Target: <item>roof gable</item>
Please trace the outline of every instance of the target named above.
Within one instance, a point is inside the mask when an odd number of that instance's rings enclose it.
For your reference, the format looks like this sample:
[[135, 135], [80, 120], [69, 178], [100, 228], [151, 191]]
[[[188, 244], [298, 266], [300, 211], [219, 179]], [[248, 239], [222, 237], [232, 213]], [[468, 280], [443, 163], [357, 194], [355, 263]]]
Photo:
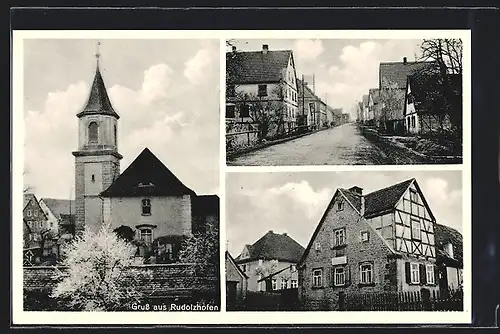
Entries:
[[23, 196], [23, 212], [24, 210], [32, 199], [35, 200], [36, 200], [36, 198], [34, 194], [30, 193], [24, 193]]
[[242, 277], [247, 279], [249, 278], [248, 275], [246, 275], [236, 263], [235, 260], [227, 250], [225, 253], [226, 258], [233, 266], [236, 270]]
[[113, 184], [100, 194], [103, 197], [126, 197], [149, 196], [171, 196], [196, 195], [194, 191], [185, 186], [149, 149], [145, 148], [121, 175], [115, 180]]
[[245, 257], [240, 254], [236, 259], [237, 262], [242, 261], [246, 262], [260, 259], [265, 260], [274, 260], [291, 262], [296, 263], [298, 262], [304, 251], [303, 247], [293, 239], [285, 233], [283, 234], [279, 234], [269, 231], [252, 245], [245, 246], [244, 250], [248, 249], [249, 256]]
[[292, 50], [287, 50], [273, 51], [269, 50], [266, 54], [261, 51], [239, 52], [226, 52], [226, 66], [231, 69], [228, 73], [228, 82], [234, 84], [270, 83], [278, 82], [282, 79], [286, 69], [292, 56]]

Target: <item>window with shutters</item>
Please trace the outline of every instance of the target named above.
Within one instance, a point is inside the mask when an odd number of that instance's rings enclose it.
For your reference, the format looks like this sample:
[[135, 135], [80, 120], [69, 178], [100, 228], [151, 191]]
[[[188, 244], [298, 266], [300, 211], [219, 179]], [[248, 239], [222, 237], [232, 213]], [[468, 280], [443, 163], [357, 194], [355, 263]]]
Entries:
[[370, 263], [364, 263], [360, 264], [360, 283], [363, 284], [369, 284], [373, 283], [373, 265]]
[[429, 284], [435, 284], [435, 280], [434, 265], [426, 265], [426, 283]]
[[276, 279], [272, 279], [272, 290], [276, 290], [278, 289], [277, 285], [277, 281]]
[[340, 246], [345, 244], [346, 240], [345, 232], [345, 228], [342, 228], [334, 230], [334, 236], [333, 234], [334, 239], [334, 243], [333, 241], [334, 246]]
[[334, 286], [341, 286], [345, 285], [346, 277], [346, 271], [344, 266], [338, 266], [334, 267]]
[[322, 269], [314, 269], [312, 273], [312, 287], [322, 287]]
[[413, 284], [419, 284], [420, 282], [420, 277], [419, 264], [417, 263], [410, 263], [410, 278], [412, 279], [409, 281]]
[[298, 288], [298, 284], [297, 280], [291, 280], [291, 288]]

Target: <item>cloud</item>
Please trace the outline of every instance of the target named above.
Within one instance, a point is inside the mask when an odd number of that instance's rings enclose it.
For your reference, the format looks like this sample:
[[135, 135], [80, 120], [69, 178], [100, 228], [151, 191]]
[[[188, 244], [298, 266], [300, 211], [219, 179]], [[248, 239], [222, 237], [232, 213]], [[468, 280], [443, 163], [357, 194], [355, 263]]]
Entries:
[[321, 40], [297, 40], [294, 45], [294, 50], [295, 50], [294, 54], [297, 58], [301, 59], [310, 60], [316, 59], [324, 50], [323, 44]]
[[183, 73], [186, 78], [193, 84], [200, 84], [206, 78], [206, 74], [204, 70], [211, 62], [213, 58], [213, 52], [209, 49], [199, 49], [196, 54], [192, 58], [185, 62], [185, 68]]
[[[206, 88], [202, 90], [193, 85], [172, 85], [175, 73], [167, 64], [155, 64], [145, 70], [139, 89], [135, 90], [121, 85], [115, 85], [107, 90], [112, 103], [121, 118], [118, 122], [118, 135], [119, 151], [124, 157], [121, 162], [122, 172], [145, 147], [149, 148], [188, 186], [200, 193], [207, 193], [218, 185], [219, 121], [218, 85], [214, 85], [212, 90]], [[62, 198], [68, 198], [74, 181], [74, 158], [71, 154], [77, 147], [77, 120], [76, 115], [82, 108], [88, 96], [90, 87], [82, 81], [68, 86], [65, 90], [48, 93], [43, 108], [25, 112], [25, 167], [28, 171], [24, 183], [30, 185], [38, 196]], [[217, 71], [213, 66], [205, 67], [204, 72], [213, 77], [213, 73]], [[202, 167], [195, 166], [195, 159]], [[200, 97], [193, 100], [192, 96]]]
[[378, 88], [378, 81], [379, 65], [381, 62], [394, 61], [401, 61], [404, 55], [411, 59], [415, 53], [417, 41], [390, 40], [385, 42], [379, 41], [371, 41], [363, 42], [357, 45], [347, 45], [342, 49], [338, 60], [333, 60], [331, 65], [328, 68], [329, 77], [324, 77], [317, 81], [317, 89], [321, 96], [327, 94], [334, 105], [344, 108], [344, 110], [353, 112], [353, 108], [356, 102], [361, 100], [362, 96], [368, 93], [369, 88]]

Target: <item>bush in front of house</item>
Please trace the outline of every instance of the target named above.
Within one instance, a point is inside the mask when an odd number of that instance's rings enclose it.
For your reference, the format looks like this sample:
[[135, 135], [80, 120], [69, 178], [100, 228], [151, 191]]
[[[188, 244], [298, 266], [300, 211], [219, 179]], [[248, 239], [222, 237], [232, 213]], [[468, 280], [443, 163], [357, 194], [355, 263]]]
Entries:
[[141, 299], [143, 295], [138, 288], [143, 285], [146, 280], [151, 280], [152, 274], [146, 270], [141, 270], [135, 267], [143, 263], [143, 259], [136, 257], [136, 247], [117, 235], [111, 228], [109, 223], [102, 226], [98, 231], [85, 230], [81, 236], [77, 236], [74, 240], [63, 247], [64, 258], [62, 265], [68, 268], [64, 272], [57, 270], [55, 279], [61, 280], [52, 292], [51, 297], [67, 301], [67, 307], [71, 309], [89, 311], [111, 311], [125, 309], [133, 303]]

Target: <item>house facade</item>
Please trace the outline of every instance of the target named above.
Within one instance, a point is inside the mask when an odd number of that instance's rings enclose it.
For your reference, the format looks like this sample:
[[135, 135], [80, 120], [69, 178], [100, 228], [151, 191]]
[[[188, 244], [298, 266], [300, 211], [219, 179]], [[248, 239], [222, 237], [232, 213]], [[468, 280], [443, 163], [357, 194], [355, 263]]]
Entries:
[[368, 125], [371, 119], [370, 117], [369, 102], [369, 96], [367, 95], [363, 95], [362, 98], [362, 115], [363, 123]]
[[226, 283], [226, 296], [227, 310], [233, 310], [237, 309], [242, 303], [246, 296], [248, 276], [245, 274], [235, 262], [233, 258], [227, 250], [225, 253], [225, 261]]
[[407, 77], [417, 72], [423, 72], [437, 65], [435, 62], [408, 61], [405, 56], [402, 62], [384, 62], [379, 64], [379, 89], [381, 108], [384, 108], [384, 114], [383, 121], [390, 130], [400, 132], [405, 131], [405, 118], [404, 114], [405, 106], [405, 99], [407, 87]]
[[298, 110], [299, 114], [304, 114], [306, 117], [306, 121], [308, 126], [313, 129], [319, 129], [329, 124], [329, 110], [330, 108], [331, 118], [334, 122], [335, 112], [319, 97], [308, 87], [307, 83], [301, 81], [301, 79], [297, 79], [298, 85], [298, 92], [299, 96], [298, 101]]
[[[283, 289], [294, 288], [298, 287], [298, 272], [296, 269], [296, 265], [305, 249], [285, 233], [279, 234], [270, 231], [251, 245], [246, 245], [239, 256], [234, 261], [248, 277], [248, 291], [262, 291]], [[272, 275], [271, 280], [263, 280], [267, 277]]]
[[47, 234], [50, 230], [50, 226], [47, 217], [44, 212], [40, 205], [38, 200], [34, 194], [29, 193], [24, 195], [24, 201], [23, 216], [25, 228], [24, 230], [27, 234], [26, 237], [28, 241], [28, 247], [41, 247], [42, 238], [46, 238]]
[[439, 270], [439, 285], [442, 292], [459, 289], [463, 286], [463, 239], [461, 233], [451, 227], [439, 224], [436, 224], [436, 238], [437, 258], [437, 262]]
[[299, 264], [299, 296], [307, 308], [315, 308], [338, 309], [339, 293], [358, 293], [418, 291], [423, 288], [439, 291], [439, 280], [436, 260], [435, 229], [436, 221], [415, 178], [364, 195], [361, 188], [355, 186], [349, 189], [338, 189], [335, 193], [316, 229]]
[[379, 100], [379, 90], [377, 89], [370, 89], [369, 92], [369, 99], [368, 103], [369, 115], [368, 117], [372, 125], [376, 125], [378, 126], [380, 119], [381, 110]]
[[453, 118], [461, 118], [462, 114], [462, 105], [461, 101], [462, 89], [462, 84], [461, 75], [455, 74], [449, 74], [449, 83], [452, 90], [456, 92], [456, 101], [446, 101], [441, 97], [445, 94], [439, 93], [444, 89], [439, 81], [438, 74], [422, 76], [410, 75], [407, 78], [404, 113], [406, 132], [412, 134], [425, 134], [445, 132], [451, 131], [453, 127]]
[[[199, 196], [184, 184], [146, 147], [120, 175], [120, 161], [122, 156], [118, 151], [118, 115], [111, 104], [97, 62], [97, 68], [88, 100], [82, 111], [77, 114], [79, 124], [78, 141], [78, 150], [73, 152], [75, 159], [75, 229], [78, 234], [83, 228], [96, 230], [104, 223], [109, 223], [113, 229], [132, 235], [139, 245], [139, 255], [147, 255], [155, 246], [162, 255], [162, 262], [176, 262], [183, 239], [206, 229], [207, 223], [215, 221], [218, 229], [219, 215], [219, 198], [215, 195]], [[61, 216], [62, 212], [54, 213], [52, 201], [43, 201], [55, 216]], [[68, 209], [73, 212], [72, 206], [68, 204]]]
[[295, 64], [292, 50], [270, 50], [268, 45], [264, 44], [261, 51], [237, 51], [235, 47], [231, 52], [226, 53], [227, 80], [226, 85], [226, 121], [233, 122], [254, 122], [259, 117], [258, 113], [263, 112], [275, 115], [279, 113], [283, 119], [285, 130], [292, 129], [297, 126], [297, 119], [298, 99]]

